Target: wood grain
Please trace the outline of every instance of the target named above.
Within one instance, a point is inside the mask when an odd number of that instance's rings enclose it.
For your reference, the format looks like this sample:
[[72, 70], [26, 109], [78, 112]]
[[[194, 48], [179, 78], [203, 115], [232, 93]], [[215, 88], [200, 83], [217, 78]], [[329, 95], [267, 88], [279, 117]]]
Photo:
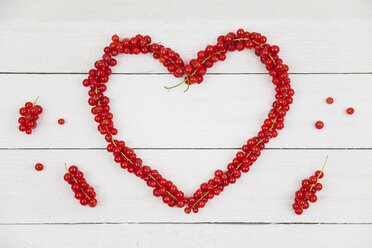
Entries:
[[[163, 88], [164, 84], [174, 84], [179, 81], [168, 75], [113, 75], [107, 93], [111, 100], [110, 103], [119, 135], [129, 146], [139, 148], [239, 148], [251, 137], [256, 135], [274, 99], [274, 88], [267, 75], [207, 75], [205, 84], [192, 86], [189, 92], [183, 93], [183, 87], [169, 92]], [[98, 132], [87, 102], [87, 89], [80, 84], [85, 75], [0, 75], [0, 98], [10, 104], [2, 105], [3, 119], [0, 123], [0, 130], [7, 130], [1, 134], [0, 148], [104, 148], [107, 144]], [[372, 133], [368, 131], [371, 125], [372, 100], [370, 96], [372, 75], [292, 75], [293, 86], [295, 90], [294, 103], [286, 116], [285, 129], [281, 131], [278, 137], [267, 145], [271, 148], [372, 148]], [[17, 120], [19, 116], [18, 110], [27, 100], [32, 101], [39, 95], [39, 102], [45, 110], [38, 122], [38, 127], [33, 135], [28, 136], [18, 131]], [[324, 129], [318, 130], [313, 127], [316, 120], [322, 120], [325, 124]], [[354, 116], [347, 115], [345, 111], [350, 106], [355, 108]], [[325, 99], [329, 96], [334, 97], [335, 101], [332, 105], [326, 104]], [[60, 117], [65, 118], [66, 124], [61, 126], [56, 123]]]
[[[167, 0], [157, 1], [96, 0], [34, 1], [2, 1], [0, 9], [0, 114], [0, 247], [158, 247], [362, 247], [370, 247], [372, 222], [371, 199], [372, 158], [371, 123], [372, 35], [372, 2], [368, 0], [288, 1], [259, 0], [201, 1], [192, 0], [185, 2]], [[269, 43], [280, 45], [280, 55], [289, 66], [296, 95], [285, 122], [286, 128], [270, 144], [257, 163], [234, 187], [229, 187], [196, 215], [186, 216], [181, 210], [166, 208], [144, 183], [118, 168], [104, 149], [105, 143], [96, 130], [87, 102], [87, 93], [80, 83], [116, 32], [121, 38], [143, 33], [180, 53], [186, 63], [207, 45], [215, 42], [217, 36], [242, 27], [249, 31], [257, 31], [267, 36]], [[226, 62], [216, 64], [208, 73], [203, 84], [193, 87], [184, 95], [181, 88], [168, 93], [162, 86], [179, 83], [151, 55], [119, 58], [108, 91], [120, 136], [150, 165], [156, 167], [189, 194], [216, 169], [224, 167], [243, 143], [256, 133], [273, 99], [273, 88], [263, 67], [251, 51], [229, 54]], [[327, 153], [330, 157], [318, 202], [301, 216], [295, 216], [290, 209], [293, 195], [301, 180], [320, 168]], [[97, 189], [99, 204], [96, 209], [84, 208], [80, 206], [63, 180], [64, 162], [77, 164], [86, 173], [86, 177]], [[18, 108], [28, 100], [32, 100], [39, 97], [44, 111], [34, 135], [26, 136], [17, 130]], [[319, 132], [312, 126], [317, 119], [325, 122], [325, 128]], [[32, 169], [36, 161], [44, 163], [45, 169], [39, 173]], [[345, 115], [345, 109], [351, 105], [356, 111], [353, 116]], [[335, 104], [327, 105], [324, 101], [329, 95], [335, 98]], [[59, 117], [67, 119], [64, 127], [56, 124]]]
[[[370, 164], [372, 157], [372, 150], [268, 150], [263, 152], [262, 156], [253, 166], [250, 172], [246, 174], [234, 185], [229, 186], [217, 197], [210, 202], [196, 215], [185, 215], [181, 209], [167, 207], [157, 198], [152, 195], [152, 190], [141, 180], [126, 172], [115, 164], [111, 155], [105, 151], [66, 150], [50, 151], [0, 151], [0, 164], [5, 165], [0, 176], [0, 198], [3, 202], [0, 206], [0, 224], [29, 223], [101, 223], [112, 222], [116, 223], [147, 222], [204, 222], [275, 223], [279, 222], [288, 223], [372, 223], [372, 212], [370, 207], [372, 199], [372, 172]], [[203, 182], [210, 178], [214, 170], [224, 168], [235, 154], [236, 150], [140, 150], [136, 153], [149, 165], [159, 170], [163, 176], [171, 180], [189, 196]], [[324, 189], [317, 194], [319, 201], [311, 206], [302, 216], [296, 216], [291, 209], [295, 191], [300, 188], [301, 180], [310, 176], [318, 169], [322, 167], [326, 154], [330, 154], [323, 181]], [[78, 165], [84, 173], [87, 180], [95, 187], [99, 204], [95, 209], [80, 206], [68, 184], [63, 181], [65, 163]], [[42, 172], [34, 171], [35, 160], [41, 162], [46, 166]]]
[[[0, 72], [87, 72], [93, 64], [102, 54], [102, 49], [109, 44], [111, 36], [116, 33], [123, 37], [128, 37], [141, 33], [151, 35], [155, 42], [159, 41], [177, 51], [187, 61], [195, 57], [197, 52], [208, 44], [215, 43], [218, 36], [242, 27], [251, 32], [260, 32], [268, 37], [268, 42], [278, 44], [282, 50], [281, 55], [291, 68], [291, 72], [304, 73], [345, 73], [356, 72], [361, 73], [372, 72], [372, 50], [368, 48], [371, 43], [372, 19], [371, 15], [372, 5], [369, 0], [360, 0], [352, 2], [345, 0], [334, 0], [328, 1], [316, 0], [307, 2], [291, 0], [284, 3], [268, 0], [256, 0], [247, 2], [239, 0], [225, 1], [197, 1], [177, 2], [168, 0], [162, 1], [113, 1], [87, 0], [47, 1], [39, 0], [30, 2], [18, 0], [4, 2], [0, 11], [0, 53], [4, 59], [0, 60]], [[217, 64], [209, 72], [251, 73], [266, 72], [252, 53], [242, 52], [229, 55], [226, 63]], [[138, 73], [165, 72], [164, 68], [148, 55], [127, 59], [122, 58], [121, 63], [115, 72]]]
[[38, 247], [43, 248], [56, 247], [83, 247], [88, 246], [92, 248], [109, 247], [167, 247], [176, 244], [179, 248], [196, 247], [214, 247], [218, 248], [229, 247], [243, 247], [253, 243], [255, 248], [277, 247], [281, 244], [289, 244], [285, 247], [302, 247], [306, 248], [317, 247], [349, 247], [368, 248], [371, 240], [370, 235], [372, 229], [371, 225], [197, 225], [187, 224], [183, 225], [165, 224], [135, 224], [113, 225], [52, 225], [0, 226], [0, 246], [5, 247]]

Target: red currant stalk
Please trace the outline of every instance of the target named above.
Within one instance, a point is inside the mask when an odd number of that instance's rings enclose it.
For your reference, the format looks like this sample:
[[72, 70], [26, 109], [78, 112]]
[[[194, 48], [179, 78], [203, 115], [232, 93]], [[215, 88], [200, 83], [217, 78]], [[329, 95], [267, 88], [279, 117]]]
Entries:
[[38, 105], [36, 105], [37, 99], [38, 101], [39, 95], [33, 103], [29, 102], [26, 102], [24, 107], [19, 108], [19, 112], [21, 116], [18, 120], [19, 126], [19, 131], [24, 132], [28, 135], [32, 134], [32, 129], [36, 128], [37, 124], [36, 121], [38, 120], [39, 116], [42, 112], [42, 107]]
[[308, 179], [304, 179], [302, 182], [302, 186], [295, 194], [295, 201], [292, 205], [292, 207], [297, 215], [301, 215], [305, 209], [309, 208], [309, 202], [313, 203], [317, 201], [316, 192], [321, 190], [322, 188], [322, 184], [317, 181], [322, 178], [324, 175], [323, 171], [327, 162], [328, 158], [328, 154], [327, 156], [323, 166], [321, 170], [316, 171], [315, 174]]
[[[67, 168], [66, 162], [65, 164], [65, 168], [67, 172], [64, 177], [65, 181], [69, 182], [69, 184], [72, 184], [71, 188], [75, 193], [75, 198], [79, 200], [81, 205], [88, 205], [91, 207], [95, 207], [97, 203], [97, 200], [95, 199], [96, 193], [95, 193], [93, 188], [87, 183], [83, 176], [83, 172], [77, 170], [79, 169], [75, 166], [70, 166], [70, 168]], [[71, 181], [72, 178], [72, 183]]]

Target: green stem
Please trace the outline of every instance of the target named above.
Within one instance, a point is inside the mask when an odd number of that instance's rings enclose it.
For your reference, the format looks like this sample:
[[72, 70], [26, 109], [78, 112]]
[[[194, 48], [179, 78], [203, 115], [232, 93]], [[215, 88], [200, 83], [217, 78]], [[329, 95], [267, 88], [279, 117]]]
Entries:
[[181, 85], [186, 82], [186, 80], [187, 76], [182, 82], [176, 85], [168, 87], [169, 86], [164, 86], [165, 89], [169, 90], [177, 87]]
[[33, 105], [34, 106], [39, 98], [39, 95], [34, 102]]

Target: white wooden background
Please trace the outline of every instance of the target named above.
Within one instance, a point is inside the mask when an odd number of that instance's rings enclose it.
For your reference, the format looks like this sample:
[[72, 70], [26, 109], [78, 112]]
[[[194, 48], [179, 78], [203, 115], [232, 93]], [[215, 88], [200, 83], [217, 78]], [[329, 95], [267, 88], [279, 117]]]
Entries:
[[[249, 247], [370, 247], [372, 228], [372, 117], [372, 4], [371, 0], [255, 1], [170, 1], [88, 1], [2, 0], [0, 6], [0, 167], [0, 247]], [[285, 123], [286, 127], [268, 147], [249, 173], [211, 202], [196, 215], [185, 215], [182, 210], [169, 208], [153, 196], [151, 190], [141, 181], [117, 167], [112, 160], [112, 155], [104, 150], [105, 142], [96, 130], [87, 102], [87, 91], [80, 83], [114, 33], [127, 38], [138, 33], [147, 34], [178, 52], [187, 61], [208, 43], [214, 43], [217, 36], [241, 28], [267, 35], [269, 43], [280, 45], [282, 58], [289, 65], [296, 96]], [[201, 85], [193, 86], [185, 95], [182, 88], [167, 92], [162, 86], [176, 84], [179, 80], [168, 74], [161, 65], [149, 56], [121, 56], [108, 90], [120, 135], [150, 165], [157, 168], [189, 194], [217, 168], [224, 168], [241, 145], [257, 131], [273, 99], [273, 88], [262, 66], [251, 52], [229, 54], [227, 61], [214, 65]], [[321, 167], [327, 153], [330, 157], [323, 181], [324, 188], [318, 195], [319, 201], [301, 216], [296, 216], [291, 209], [294, 191], [299, 188], [300, 181]], [[93, 209], [80, 206], [63, 180], [65, 162], [78, 165], [97, 190], [99, 205]], [[28, 100], [33, 100], [37, 95], [44, 110], [34, 135], [26, 136], [17, 130], [18, 108]], [[312, 124], [319, 119], [325, 121], [325, 128], [318, 132]], [[35, 160], [46, 165], [42, 173], [34, 170]], [[345, 109], [351, 105], [356, 109], [354, 116], [345, 115]], [[327, 96], [335, 97], [334, 105], [324, 104]], [[59, 117], [67, 119], [64, 127], [56, 124]]]

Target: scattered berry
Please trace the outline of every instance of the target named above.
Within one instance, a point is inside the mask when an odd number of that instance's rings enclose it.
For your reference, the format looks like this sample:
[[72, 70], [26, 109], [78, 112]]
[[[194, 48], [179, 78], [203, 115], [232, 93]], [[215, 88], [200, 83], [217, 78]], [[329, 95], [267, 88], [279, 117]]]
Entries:
[[318, 129], [322, 129], [324, 127], [324, 123], [322, 121], [318, 121], [315, 123], [315, 127]]
[[346, 114], [352, 115], [354, 113], [354, 109], [352, 107], [348, 107], [350, 108], [347, 108], [346, 112], [348, 113]]
[[84, 174], [80, 171], [78, 170], [77, 166], [72, 165], [68, 168], [67, 168], [65, 163], [65, 167], [67, 171], [67, 172], [64, 176], [64, 180], [68, 182], [71, 186], [72, 191], [75, 192], [75, 198], [79, 200], [81, 205], [86, 206], [84, 205], [88, 205], [91, 207], [95, 207], [97, 203], [97, 200], [95, 199], [96, 195], [94, 188], [89, 185], [84, 178]]
[[41, 163], [37, 163], [35, 166], [35, 168], [38, 172], [39, 171], [43, 170], [43, 165]]
[[63, 125], [65, 122], [66, 121], [62, 118], [61, 117], [58, 121], [59, 126], [60, 125]]
[[42, 112], [42, 107], [38, 105], [35, 105], [39, 97], [38, 96], [34, 102], [35, 103], [27, 102], [26, 101], [25, 106], [20, 108], [19, 112], [21, 116], [18, 120], [19, 124], [19, 131], [24, 132], [28, 135], [32, 133], [32, 129], [36, 128], [37, 124], [37, 120], [39, 119], [39, 114], [43, 113]]
[[326, 100], [326, 101], [328, 104], [332, 104], [334, 101], [335, 100], [331, 97], [328, 97]]
[[322, 178], [324, 174], [323, 171], [328, 159], [328, 156], [327, 156], [324, 164], [322, 170], [318, 171], [314, 172], [316, 173], [308, 179], [304, 179], [302, 182], [302, 186], [299, 190], [295, 192], [295, 201], [292, 205], [292, 207], [294, 211], [297, 215], [301, 215], [303, 212], [303, 210], [309, 208], [309, 202], [313, 203], [317, 201], [316, 191], [317, 192], [321, 190], [322, 190], [322, 184], [318, 182], [317, 181]]

